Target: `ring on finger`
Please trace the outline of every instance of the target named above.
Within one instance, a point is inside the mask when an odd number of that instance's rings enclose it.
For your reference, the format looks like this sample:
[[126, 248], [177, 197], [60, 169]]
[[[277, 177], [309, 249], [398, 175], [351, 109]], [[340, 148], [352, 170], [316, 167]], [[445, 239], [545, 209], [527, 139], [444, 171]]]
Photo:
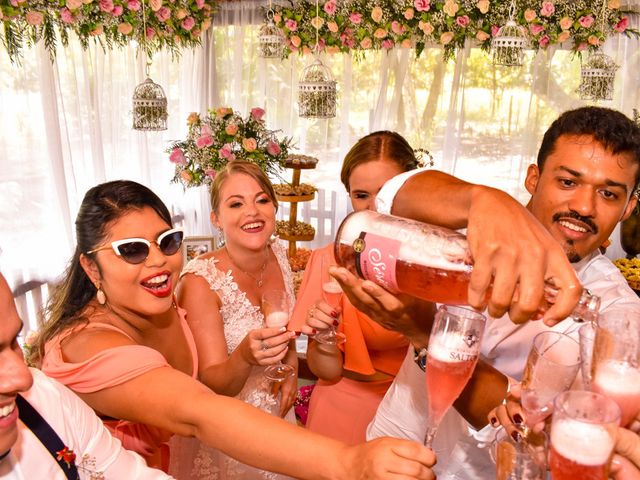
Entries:
[[265, 351], [266, 350], [269, 348], [265, 342], [263, 341], [261, 341], [261, 350]]
[[315, 316], [315, 307], [311, 307], [311, 309], [309, 311], [309, 318], [311, 318]]

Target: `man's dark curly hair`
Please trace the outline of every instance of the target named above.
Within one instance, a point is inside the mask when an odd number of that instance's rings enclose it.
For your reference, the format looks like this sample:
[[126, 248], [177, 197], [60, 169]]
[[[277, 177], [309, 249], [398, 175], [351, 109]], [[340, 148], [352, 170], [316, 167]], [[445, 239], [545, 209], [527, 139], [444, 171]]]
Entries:
[[[538, 154], [537, 161], [538, 168], [541, 172], [546, 160], [553, 152], [557, 139], [563, 135], [589, 135], [614, 154], [629, 154], [633, 160], [640, 165], [640, 128], [636, 123], [620, 112], [615, 110], [601, 107], [588, 106], [564, 112], [559, 118], [554, 121], [544, 135]], [[635, 180], [637, 192], [640, 179], [640, 167]]]

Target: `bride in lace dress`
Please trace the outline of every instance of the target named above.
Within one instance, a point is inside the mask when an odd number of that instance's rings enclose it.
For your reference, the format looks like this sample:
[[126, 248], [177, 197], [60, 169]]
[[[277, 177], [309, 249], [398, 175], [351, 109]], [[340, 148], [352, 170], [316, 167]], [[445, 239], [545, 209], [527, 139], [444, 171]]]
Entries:
[[[281, 383], [273, 384], [264, 377], [263, 372], [266, 366], [282, 361], [298, 369], [293, 332], [263, 327], [264, 317], [260, 309], [260, 297], [265, 290], [275, 288], [285, 290], [293, 307], [295, 299], [285, 245], [271, 239], [275, 226], [276, 197], [270, 182], [256, 165], [244, 162], [232, 162], [216, 177], [211, 190], [212, 222], [225, 233], [226, 245], [217, 251], [203, 255], [189, 262], [183, 271], [178, 289], [179, 302], [187, 311], [187, 320], [195, 337], [199, 363], [199, 380], [220, 394], [234, 396], [260, 409], [295, 423], [295, 416], [291, 408], [297, 389], [297, 374]], [[286, 477], [245, 465], [192, 439], [178, 438], [171, 442], [170, 473], [180, 480], [195, 479], [227, 480], [266, 479], [282, 479]], [[239, 423], [237, 428], [250, 430], [252, 426]]]

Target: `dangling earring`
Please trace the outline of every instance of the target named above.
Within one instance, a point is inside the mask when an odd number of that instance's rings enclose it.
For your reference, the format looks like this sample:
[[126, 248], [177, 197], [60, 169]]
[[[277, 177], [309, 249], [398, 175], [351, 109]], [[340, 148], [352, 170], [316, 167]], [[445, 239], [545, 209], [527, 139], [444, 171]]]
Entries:
[[106, 301], [106, 296], [103, 290], [102, 289], [100, 284], [99, 284], [95, 286], [97, 287], [96, 298], [97, 300], [100, 305], [105, 305]]
[[218, 247], [222, 247], [225, 246], [226, 243], [224, 235], [224, 231], [219, 227], [217, 227], [219, 231], [218, 243]]

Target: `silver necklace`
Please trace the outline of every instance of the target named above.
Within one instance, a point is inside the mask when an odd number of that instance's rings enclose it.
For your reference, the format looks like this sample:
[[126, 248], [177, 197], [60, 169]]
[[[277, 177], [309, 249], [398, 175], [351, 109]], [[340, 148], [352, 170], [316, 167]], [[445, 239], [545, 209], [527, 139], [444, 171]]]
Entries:
[[235, 262], [228, 249], [226, 249], [230, 260], [233, 265], [239, 270], [247, 276], [254, 280], [258, 288], [262, 287], [264, 279], [264, 273], [265, 273], [269, 258], [268, 249], [266, 252], [266, 257], [264, 262], [260, 269], [259, 278], [248, 272], [239, 267], [239, 265]]

